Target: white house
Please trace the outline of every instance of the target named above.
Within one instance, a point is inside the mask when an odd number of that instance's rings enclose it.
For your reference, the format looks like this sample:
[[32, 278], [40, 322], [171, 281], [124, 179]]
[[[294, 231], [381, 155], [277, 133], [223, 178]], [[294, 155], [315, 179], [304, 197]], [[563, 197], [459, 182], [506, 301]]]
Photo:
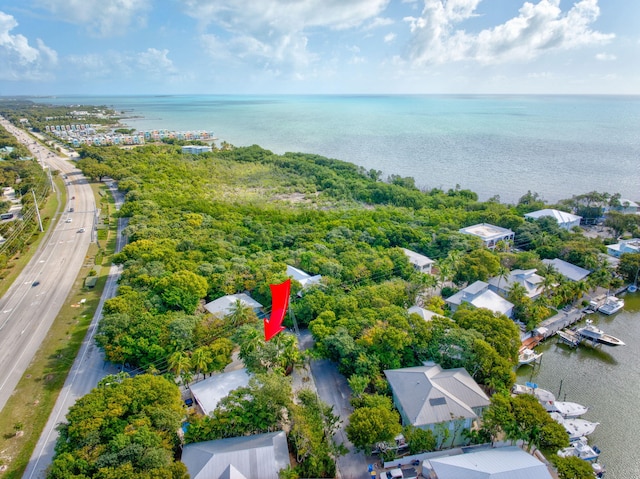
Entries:
[[191, 479], [279, 479], [279, 471], [290, 465], [289, 454], [286, 437], [283, 431], [249, 436], [234, 437], [217, 440], [188, 444], [183, 447], [182, 460], [188, 470]]
[[570, 231], [575, 226], [579, 226], [582, 217], [566, 212], [554, 209], [543, 209], [537, 211], [531, 212], [524, 215], [525, 218], [535, 220], [545, 217], [550, 217], [556, 220], [559, 226]]
[[432, 471], [437, 479], [553, 479], [546, 465], [536, 458], [516, 446], [504, 447], [474, 450], [461, 454], [437, 457], [423, 461], [423, 476], [432, 477], [425, 475]]
[[246, 387], [249, 383], [250, 376], [245, 368], [225, 373], [216, 374], [204, 380], [191, 385], [190, 389], [194, 399], [200, 407], [205, 415], [210, 414], [216, 407], [218, 403], [232, 391], [240, 387]]
[[566, 278], [572, 281], [580, 281], [586, 278], [590, 273], [590, 271], [570, 263], [558, 258], [553, 259], [543, 259], [542, 262], [547, 265], [551, 266], [560, 274]]
[[402, 248], [409, 261], [414, 267], [417, 271], [422, 273], [431, 274], [432, 267], [435, 261], [421, 254], [405, 248]]
[[490, 403], [489, 398], [464, 368], [444, 369], [432, 362], [428, 362], [421, 366], [384, 371], [391, 388], [394, 402], [400, 413], [403, 424], [431, 430], [438, 434], [437, 425], [441, 424], [451, 432], [451, 445], [462, 443], [462, 430], [471, 428], [474, 422], [481, 416], [482, 412]]
[[640, 253], [640, 238], [634, 238], [627, 240], [621, 240], [616, 244], [606, 245], [607, 253], [611, 256], [618, 258], [625, 253]]
[[258, 314], [263, 305], [256, 301], [246, 294], [240, 292], [239, 294], [227, 295], [210, 302], [205, 305], [205, 307], [211, 314], [222, 316], [226, 316], [232, 313], [234, 306], [238, 300], [244, 305], [254, 310]]
[[514, 232], [512, 230], [489, 224], [483, 223], [459, 229], [460, 233], [473, 235], [479, 237], [487, 248], [494, 249], [498, 242], [502, 241], [504, 242], [513, 241], [515, 236]]
[[287, 265], [286, 271], [286, 275], [300, 283], [303, 289], [315, 284], [319, 284], [321, 280], [322, 276], [320, 275], [316, 275], [312, 276], [305, 272], [299, 269], [289, 265]]
[[431, 321], [435, 316], [439, 316], [439, 315], [433, 312], [420, 307], [414, 305], [408, 309], [408, 313], [411, 314], [416, 314], [420, 316], [423, 320], [427, 321]]
[[497, 313], [506, 315], [511, 318], [514, 305], [494, 292], [489, 289], [489, 284], [482, 281], [477, 281], [455, 294], [445, 300], [451, 310], [455, 312], [458, 307], [464, 302], [469, 303], [479, 308], [485, 308]]
[[502, 296], [506, 296], [514, 284], [520, 284], [526, 291], [526, 296], [531, 299], [535, 299], [541, 295], [543, 291], [542, 283], [545, 279], [536, 273], [537, 269], [524, 270], [518, 269], [516, 270], [510, 271], [508, 277], [493, 277], [488, 280], [489, 288]]

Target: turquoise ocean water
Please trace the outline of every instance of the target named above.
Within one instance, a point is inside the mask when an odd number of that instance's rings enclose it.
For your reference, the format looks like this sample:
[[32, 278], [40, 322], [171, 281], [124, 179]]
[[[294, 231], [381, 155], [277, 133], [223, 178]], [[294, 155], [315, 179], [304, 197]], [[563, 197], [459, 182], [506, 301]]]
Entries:
[[[482, 200], [498, 194], [503, 202], [514, 202], [528, 190], [538, 192], [549, 202], [594, 190], [621, 194], [623, 198], [640, 200], [640, 97], [556, 96], [157, 96], [124, 97], [77, 97], [33, 98], [44, 103], [107, 105], [128, 114], [127, 124], [137, 129], [211, 130], [218, 138], [238, 146], [257, 144], [278, 153], [293, 151], [321, 154], [392, 174], [414, 177], [418, 186], [452, 188], [457, 184], [477, 192]], [[551, 339], [538, 348], [544, 352], [541, 368], [522, 367], [518, 371], [518, 381], [532, 380], [555, 393], [563, 383], [560, 398], [591, 406], [586, 418], [601, 423], [591, 440], [603, 450], [602, 461], [608, 468], [607, 479], [640, 479], [640, 462], [636, 453], [640, 434], [640, 293], [627, 295], [625, 309], [612, 317], [591, 315], [600, 328], [626, 342], [626, 347], [570, 350]]]
[[108, 105], [135, 117], [124, 121], [136, 129], [209, 130], [219, 138], [237, 146], [257, 144], [276, 153], [291, 151], [320, 154], [382, 171], [385, 177], [391, 174], [414, 177], [419, 187], [452, 189], [456, 185], [473, 190], [484, 200], [498, 194], [503, 202], [515, 202], [530, 189], [550, 202], [595, 190], [621, 194], [623, 198], [640, 200], [640, 97], [601, 96], [207, 96], [190, 96], [57, 97], [35, 99], [60, 104], [89, 104]]

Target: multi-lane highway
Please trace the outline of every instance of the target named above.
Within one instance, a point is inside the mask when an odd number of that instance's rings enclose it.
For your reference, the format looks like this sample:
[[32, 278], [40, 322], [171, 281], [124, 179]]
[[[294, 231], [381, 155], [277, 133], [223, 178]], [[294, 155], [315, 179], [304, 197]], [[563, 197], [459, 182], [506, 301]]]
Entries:
[[57, 214], [53, 226], [31, 260], [8, 291], [0, 300], [0, 410], [4, 407], [19, 380], [28, 366], [65, 301], [86, 258], [86, 253], [92, 237], [96, 211], [93, 193], [87, 181], [72, 164], [37, 144], [23, 132], [1, 118], [0, 123], [31, 149], [33, 154], [52, 169], [67, 175], [68, 202]]

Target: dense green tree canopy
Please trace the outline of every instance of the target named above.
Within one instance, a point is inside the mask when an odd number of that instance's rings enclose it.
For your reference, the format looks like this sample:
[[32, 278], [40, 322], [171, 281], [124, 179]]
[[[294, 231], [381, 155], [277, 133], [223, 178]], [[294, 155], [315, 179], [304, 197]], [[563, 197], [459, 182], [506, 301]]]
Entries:
[[178, 388], [163, 378], [149, 375], [141, 375], [133, 378], [112, 377], [102, 381], [100, 385], [70, 408], [65, 421], [58, 428], [60, 433], [53, 462], [48, 474], [49, 479], [108, 477], [150, 478], [161, 477], [180, 479], [187, 477], [185, 465], [175, 461], [178, 443], [177, 433], [183, 414], [182, 402]]

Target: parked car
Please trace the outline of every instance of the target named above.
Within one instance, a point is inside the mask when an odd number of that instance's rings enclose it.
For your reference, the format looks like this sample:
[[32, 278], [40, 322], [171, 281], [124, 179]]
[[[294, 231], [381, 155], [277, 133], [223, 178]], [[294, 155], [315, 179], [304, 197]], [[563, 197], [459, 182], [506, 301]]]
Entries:
[[78, 233], [83, 233], [85, 232], [85, 228], [80, 228], [78, 231]]

